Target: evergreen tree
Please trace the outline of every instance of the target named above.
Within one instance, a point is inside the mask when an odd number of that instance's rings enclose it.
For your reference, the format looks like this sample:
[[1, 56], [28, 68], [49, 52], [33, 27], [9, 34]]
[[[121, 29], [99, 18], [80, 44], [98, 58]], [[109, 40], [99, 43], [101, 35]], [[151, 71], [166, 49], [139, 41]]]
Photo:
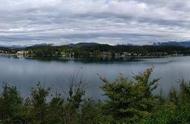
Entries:
[[104, 84], [102, 88], [108, 98], [105, 103], [105, 105], [104, 109], [106, 113], [106, 114], [110, 114], [114, 119], [117, 122], [133, 123], [137, 123], [140, 119], [150, 115], [151, 111], [156, 103], [157, 100], [155, 96], [152, 95], [152, 91], [157, 87], [156, 82], [158, 81], [157, 79], [152, 81], [150, 81], [150, 76], [152, 72], [152, 67], [151, 69], [147, 69], [145, 72], [134, 77], [134, 80], [129, 80], [121, 76], [115, 81], [111, 83], [104, 79]]

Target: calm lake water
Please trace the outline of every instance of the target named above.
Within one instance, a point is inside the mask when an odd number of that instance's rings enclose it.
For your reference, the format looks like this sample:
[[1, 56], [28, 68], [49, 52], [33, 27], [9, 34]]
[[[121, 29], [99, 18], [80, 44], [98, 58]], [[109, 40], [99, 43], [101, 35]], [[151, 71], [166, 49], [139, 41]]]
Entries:
[[40, 81], [43, 86], [52, 88], [53, 92], [58, 91], [63, 93], [68, 90], [73, 80], [81, 79], [89, 97], [92, 97], [96, 99], [102, 98], [102, 92], [100, 88], [103, 85], [98, 75], [105, 77], [110, 80], [114, 80], [121, 72], [125, 76], [131, 78], [133, 75], [143, 71], [149, 67], [154, 66], [154, 71], [151, 78], [160, 78], [159, 87], [156, 92], [159, 93], [162, 88], [163, 94], [167, 94], [170, 88], [175, 87], [177, 88], [181, 79], [190, 80], [190, 57], [175, 57], [167, 58], [145, 59], [141, 60], [143, 61], [127, 62], [107, 62], [109, 63], [104, 62], [88, 63], [69, 61], [65, 62], [55, 61], [43, 61], [24, 59], [12, 58], [4, 57], [0, 57], [0, 81], [2, 86], [6, 81], [10, 84], [15, 85], [20, 90], [22, 95], [27, 96], [30, 92], [32, 87], [34, 86]]

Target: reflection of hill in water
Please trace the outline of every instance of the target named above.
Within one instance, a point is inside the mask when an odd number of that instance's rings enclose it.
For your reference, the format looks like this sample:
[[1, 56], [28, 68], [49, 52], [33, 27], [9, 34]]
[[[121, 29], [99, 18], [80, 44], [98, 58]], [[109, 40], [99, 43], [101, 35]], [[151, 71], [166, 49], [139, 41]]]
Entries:
[[94, 64], [92, 63], [103, 64], [111, 64], [118, 63], [116, 64], [134, 63], [138, 64], [138, 63], [140, 64], [141, 63], [149, 65], [149, 64], [153, 65], [158, 64], [165, 64], [183, 61], [189, 61], [190, 63], [190, 59], [187, 55], [187, 57], [183, 56], [179, 57], [170, 57], [154, 58], [134, 58], [136, 57], [125, 59], [105, 59], [89, 58], [72, 59], [56, 58], [49, 57], [51, 58], [46, 57], [42, 58], [21, 58], [14, 56], [1, 56], [1, 58], [8, 58], [23, 59], [30, 60], [34, 61], [33, 60], [41, 62], [58, 62], [62, 63], [69, 62], [89, 64], [91, 63]]
[[151, 64], [149, 63], [154, 64], [165, 64], [179, 62], [188, 61], [189, 60], [190, 62], [190, 58], [188, 57], [168, 57], [164, 58], [160, 58], [148, 59], [142, 59], [142, 61], [148, 64]]
[[71, 62], [86, 63], [122, 63], [131, 62], [135, 62], [142, 61], [141, 59], [137, 58], [120, 59], [104, 59], [88, 58], [72, 59], [56, 58], [51, 58], [45, 57], [47, 58], [25, 58], [29, 60], [34, 60], [46, 62], [52, 61], [63, 62]]

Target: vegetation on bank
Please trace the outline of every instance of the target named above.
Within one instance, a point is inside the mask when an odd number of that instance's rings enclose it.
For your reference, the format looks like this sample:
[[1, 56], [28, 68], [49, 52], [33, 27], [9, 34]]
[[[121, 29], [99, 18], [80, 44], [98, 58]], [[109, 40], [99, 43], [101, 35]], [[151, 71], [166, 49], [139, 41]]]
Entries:
[[104, 44], [78, 44], [74, 45], [70, 45], [72, 46], [67, 45], [63, 46], [48, 46], [30, 47], [25, 49], [27, 52], [27, 56], [36, 58], [49, 57], [54, 57], [73, 58], [88, 58], [105, 59], [127, 59], [131, 57], [156, 57], [171, 56], [186, 55], [190, 55], [190, 48], [187, 48], [179, 46], [155, 46], [151, 45], [143, 46], [138, 46], [122, 45], [112, 46]]
[[72, 58], [79, 59], [93, 58], [97, 59], [102, 60], [109, 59], [107, 60], [114, 59], [129, 59], [132, 57], [154, 57], [173, 56], [186, 55], [190, 55], [190, 49], [189, 47], [175, 46], [162, 46], [147, 45], [143, 46], [123, 45], [119, 45], [113, 46], [105, 44], [85, 43], [80, 43], [78, 44], [73, 44], [60, 46], [44, 45], [38, 46], [34, 46], [23, 48], [0, 48], [0, 54], [7, 54], [20, 56], [34, 58], [63, 58], [70, 59]]
[[131, 80], [127, 79], [120, 75], [115, 81], [111, 82], [106, 79], [101, 77], [101, 80], [104, 82], [101, 88], [104, 92], [106, 99], [101, 101], [94, 100], [90, 98], [85, 98], [85, 92], [80, 86], [72, 87], [68, 91], [67, 95], [60, 94], [58, 93], [52, 94], [49, 88], [44, 88], [39, 84], [31, 90], [31, 95], [27, 98], [22, 98], [17, 90], [15, 86], [5, 85], [2, 89], [0, 96], [0, 124], [190, 124], [190, 84], [184, 81], [181, 82], [179, 91], [172, 89], [166, 99], [161, 96], [151, 94], [157, 87], [159, 80], [157, 79], [150, 80], [150, 77], [153, 70], [150, 68], [144, 72], [137, 75]]

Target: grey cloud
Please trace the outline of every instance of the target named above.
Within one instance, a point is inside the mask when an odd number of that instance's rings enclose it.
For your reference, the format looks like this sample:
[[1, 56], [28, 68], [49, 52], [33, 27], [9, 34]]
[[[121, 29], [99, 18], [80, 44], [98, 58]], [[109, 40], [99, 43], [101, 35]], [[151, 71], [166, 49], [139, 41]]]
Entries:
[[22, 45], [29, 45], [39, 43], [43, 43], [62, 44], [74, 42], [88, 42], [92, 41], [94, 42], [115, 44], [122, 43], [140, 43], [138, 44], [157, 42], [162, 42], [172, 40], [182, 41], [190, 39], [190, 15], [188, 14], [190, 9], [190, 1], [174, 0], [102, 0], [33, 0], [0, 0], [0, 45]]

